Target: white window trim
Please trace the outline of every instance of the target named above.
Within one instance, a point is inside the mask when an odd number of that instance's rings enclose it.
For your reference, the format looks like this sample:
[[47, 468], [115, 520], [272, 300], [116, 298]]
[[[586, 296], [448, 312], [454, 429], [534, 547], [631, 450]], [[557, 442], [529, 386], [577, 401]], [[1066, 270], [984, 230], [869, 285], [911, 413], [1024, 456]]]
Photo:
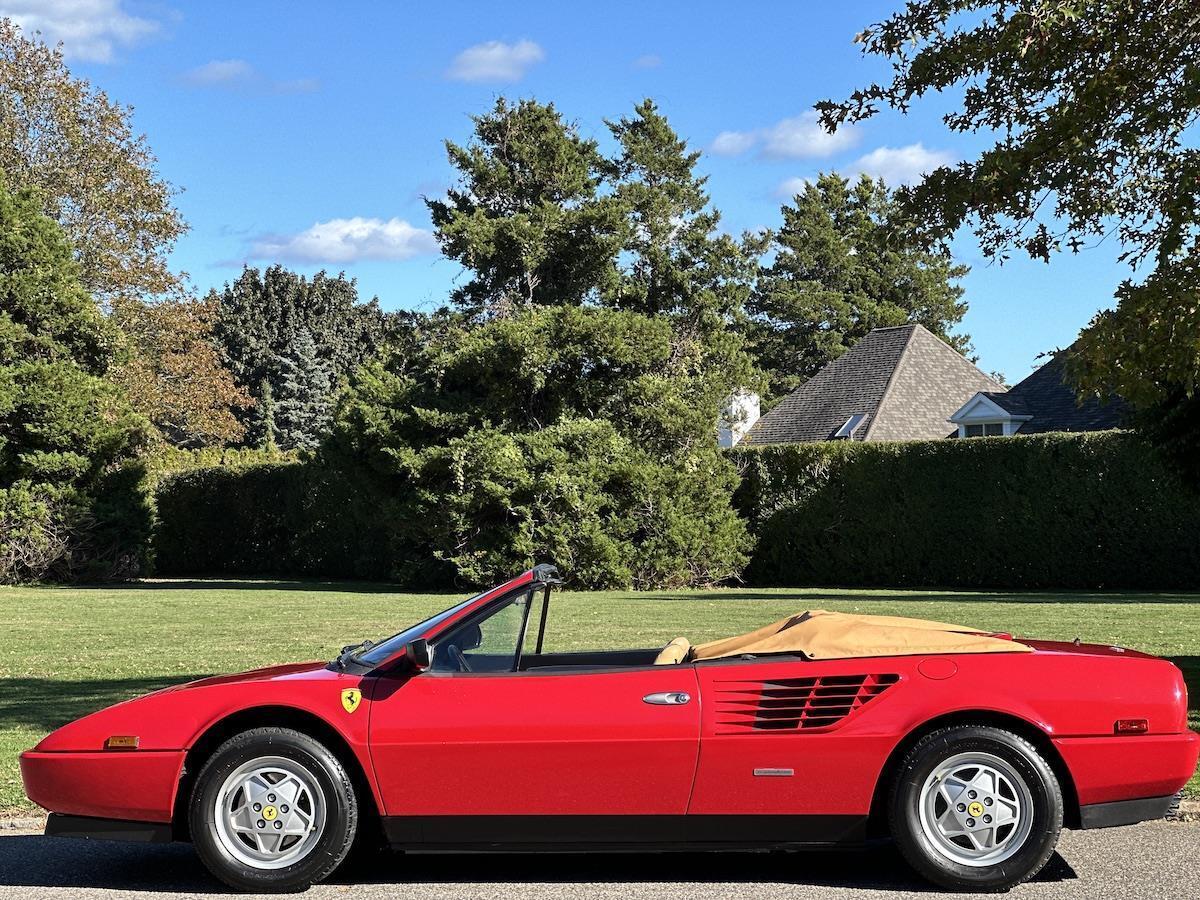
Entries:
[[959, 438], [967, 438], [967, 426], [1001, 425], [1003, 429], [1003, 436], [1011, 436], [1017, 433], [1022, 424], [1030, 420], [1032, 416], [1011, 414], [997, 403], [981, 393], [977, 393], [957, 411], [949, 417], [950, 421], [957, 425]]

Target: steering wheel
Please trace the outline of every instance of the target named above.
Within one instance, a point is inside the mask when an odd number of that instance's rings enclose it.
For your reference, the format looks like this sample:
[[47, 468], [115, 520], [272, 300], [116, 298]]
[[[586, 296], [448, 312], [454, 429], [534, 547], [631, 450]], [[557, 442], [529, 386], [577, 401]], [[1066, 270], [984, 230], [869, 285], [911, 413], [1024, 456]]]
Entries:
[[450, 656], [457, 666], [460, 672], [472, 672], [469, 662], [462, 651], [457, 645], [451, 644], [447, 649]]

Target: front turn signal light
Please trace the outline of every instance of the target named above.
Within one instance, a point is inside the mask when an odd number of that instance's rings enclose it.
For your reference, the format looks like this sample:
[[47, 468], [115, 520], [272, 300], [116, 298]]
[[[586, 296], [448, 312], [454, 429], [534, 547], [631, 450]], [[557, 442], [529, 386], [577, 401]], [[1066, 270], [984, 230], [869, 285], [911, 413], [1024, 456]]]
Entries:
[[1148, 733], [1148, 720], [1143, 718], [1135, 719], [1121, 719], [1116, 721], [1114, 727], [1114, 733], [1118, 735], [1139, 734], [1143, 734]]
[[138, 736], [120, 735], [108, 737], [104, 743], [104, 749], [109, 750], [136, 750], [139, 745], [139, 740]]

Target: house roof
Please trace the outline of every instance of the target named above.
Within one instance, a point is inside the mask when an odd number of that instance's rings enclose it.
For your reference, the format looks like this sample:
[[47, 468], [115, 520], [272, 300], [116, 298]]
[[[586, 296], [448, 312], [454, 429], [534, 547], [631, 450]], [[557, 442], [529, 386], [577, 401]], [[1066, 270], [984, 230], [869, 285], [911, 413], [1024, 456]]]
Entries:
[[990, 399], [1012, 415], [1032, 417], [1019, 428], [1020, 434], [1068, 431], [1097, 431], [1121, 427], [1128, 406], [1118, 398], [1103, 403], [1092, 397], [1079, 404], [1075, 392], [1065, 379], [1066, 352], [1059, 352], [1049, 361], [1007, 392], [985, 392]]
[[853, 415], [865, 416], [850, 438], [854, 440], [908, 440], [945, 437], [950, 430], [949, 416], [978, 391], [998, 391], [1003, 387], [921, 325], [874, 329], [852, 348], [790, 394], [756, 423], [743, 441], [749, 444], [796, 443], [829, 440]]

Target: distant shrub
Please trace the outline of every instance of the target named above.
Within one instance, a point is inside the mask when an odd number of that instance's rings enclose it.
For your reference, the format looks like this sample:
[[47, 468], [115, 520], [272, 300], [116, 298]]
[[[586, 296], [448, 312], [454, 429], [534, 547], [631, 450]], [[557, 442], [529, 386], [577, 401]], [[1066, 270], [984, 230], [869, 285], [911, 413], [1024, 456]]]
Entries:
[[738, 450], [732, 454], [743, 476], [734, 501], [759, 540], [745, 578], [759, 584], [917, 585], [972, 588], [1200, 588], [1200, 495], [1183, 484], [1150, 446], [1131, 433], [1106, 433], [898, 443], [825, 443]]

